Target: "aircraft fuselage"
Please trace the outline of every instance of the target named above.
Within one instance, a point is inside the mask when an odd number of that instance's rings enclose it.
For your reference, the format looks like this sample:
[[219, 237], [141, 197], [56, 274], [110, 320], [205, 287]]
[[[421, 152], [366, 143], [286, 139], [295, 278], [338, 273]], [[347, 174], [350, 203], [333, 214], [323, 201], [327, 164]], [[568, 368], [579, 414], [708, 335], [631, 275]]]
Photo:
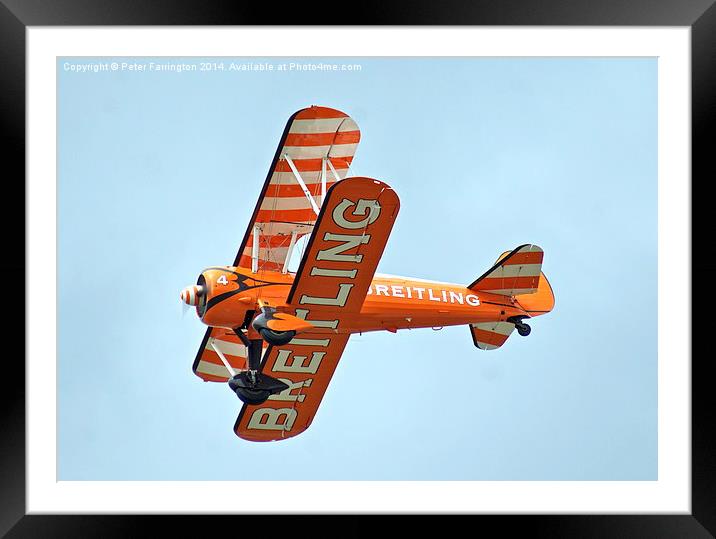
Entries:
[[[372, 280], [359, 313], [347, 313], [336, 306], [311, 306], [308, 321], [316, 320], [320, 321], [341, 320], [335, 329], [325, 324], [317, 328], [317, 332], [359, 333], [372, 331], [451, 326], [494, 321], [502, 321], [514, 316], [529, 316], [518, 301], [501, 295], [473, 291], [463, 285], [430, 281], [407, 277], [376, 275]], [[299, 304], [289, 308], [286, 303], [295, 275], [291, 273], [262, 271], [254, 274], [250, 270], [234, 267], [212, 267], [202, 272], [203, 284], [209, 290], [205, 303], [197, 308], [197, 313], [205, 324], [216, 327], [236, 328], [243, 324], [249, 311], [256, 310], [259, 301], [274, 307], [280, 312], [294, 313], [300, 318], [306, 317]]]

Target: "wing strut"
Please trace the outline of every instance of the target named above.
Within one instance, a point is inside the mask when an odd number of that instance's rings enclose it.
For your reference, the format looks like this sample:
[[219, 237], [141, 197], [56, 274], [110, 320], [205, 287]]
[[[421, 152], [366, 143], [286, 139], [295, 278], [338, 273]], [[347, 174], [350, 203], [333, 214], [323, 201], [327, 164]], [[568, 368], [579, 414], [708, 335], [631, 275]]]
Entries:
[[286, 274], [288, 270], [289, 263], [291, 259], [292, 253], [296, 243], [297, 235], [298, 231], [294, 229], [291, 233], [291, 237], [283, 268], [282, 273]]
[[324, 201], [326, 196], [326, 157], [322, 158], [321, 182], [322, 192], [321, 201], [322, 205]]
[[320, 214], [319, 213], [319, 209], [316, 203], [294, 164], [288, 154], [284, 154], [284, 157], [289, 165], [297, 182], [298, 182], [302, 189], [306, 197], [309, 201], [316, 215]]
[[327, 159], [327, 162], [334, 176], [336, 181], [341, 181], [341, 180], [330, 159]]
[[210, 338], [209, 342], [211, 346], [217, 354], [229, 372], [232, 377], [236, 375], [236, 373], [230, 365], [228, 361], [224, 355], [219, 348], [219, 347], [214, 344], [214, 339]]

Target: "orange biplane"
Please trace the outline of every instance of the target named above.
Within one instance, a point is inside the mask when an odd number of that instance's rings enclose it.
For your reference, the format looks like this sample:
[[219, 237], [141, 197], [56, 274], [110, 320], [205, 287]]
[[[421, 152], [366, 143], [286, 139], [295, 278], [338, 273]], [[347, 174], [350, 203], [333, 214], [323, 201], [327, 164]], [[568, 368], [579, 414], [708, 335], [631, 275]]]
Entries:
[[[192, 306], [208, 328], [193, 365], [193, 372], [205, 381], [226, 382], [244, 404], [233, 429], [243, 439], [258, 441], [280, 440], [302, 433], [311, 423], [351, 334], [373, 331], [468, 325], [475, 346], [487, 351], [502, 346], [515, 328], [523, 337], [531, 332], [524, 320], [549, 312], [554, 306], [553, 291], [541, 270], [543, 250], [529, 243], [502, 254], [491, 268], [467, 286], [375, 273], [400, 207], [396, 192], [383, 181], [364, 177], [347, 177], [361, 134], [354, 120], [338, 110], [315, 106], [295, 112], [287, 123], [256, 206], [233, 265], [206, 268], [195, 283], [181, 291], [181, 301]], [[297, 273], [288, 272], [288, 265], [299, 238], [310, 234]]]

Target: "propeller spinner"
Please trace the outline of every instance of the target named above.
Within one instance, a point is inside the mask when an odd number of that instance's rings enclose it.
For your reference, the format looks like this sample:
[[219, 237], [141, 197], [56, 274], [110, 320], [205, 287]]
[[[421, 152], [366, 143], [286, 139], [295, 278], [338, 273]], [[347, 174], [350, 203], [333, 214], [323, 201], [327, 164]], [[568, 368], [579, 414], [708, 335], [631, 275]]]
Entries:
[[205, 292], [205, 288], [200, 285], [194, 285], [183, 288], [181, 292], [180, 297], [183, 302], [188, 305], [193, 306], [198, 306]]

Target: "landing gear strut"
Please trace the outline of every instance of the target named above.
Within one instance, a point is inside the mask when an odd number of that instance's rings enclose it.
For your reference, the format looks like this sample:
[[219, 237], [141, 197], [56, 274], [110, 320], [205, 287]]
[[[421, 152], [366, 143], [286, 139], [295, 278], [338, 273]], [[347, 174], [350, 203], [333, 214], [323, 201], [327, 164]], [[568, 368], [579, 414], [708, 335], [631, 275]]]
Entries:
[[531, 327], [527, 324], [522, 322], [522, 319], [528, 317], [520, 316], [515, 317], [507, 318], [507, 322], [510, 322], [514, 324], [517, 330], [519, 335], [524, 337], [529, 335], [531, 332]]
[[265, 402], [270, 395], [282, 392], [290, 386], [283, 382], [260, 372], [261, 355], [263, 346], [261, 339], [249, 339], [239, 327], [233, 331], [247, 348], [248, 369], [233, 376], [229, 381], [229, 386], [237, 395], [242, 402], [251, 405], [256, 405]]

